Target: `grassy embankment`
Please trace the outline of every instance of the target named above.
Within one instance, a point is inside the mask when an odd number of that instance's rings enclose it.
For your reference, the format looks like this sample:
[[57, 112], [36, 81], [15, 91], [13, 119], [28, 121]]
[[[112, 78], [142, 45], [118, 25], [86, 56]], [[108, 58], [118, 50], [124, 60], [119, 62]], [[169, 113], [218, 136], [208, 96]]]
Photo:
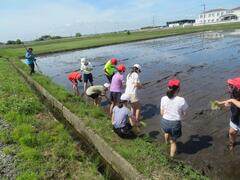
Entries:
[[[141, 172], [147, 177], [159, 179], [158, 178], [180, 179], [184, 178], [191, 179], [208, 179], [200, 174], [200, 173], [184, 163], [168, 158], [166, 149], [166, 145], [161, 143], [152, 141], [149, 137], [138, 138], [133, 140], [124, 140], [119, 138], [116, 134], [112, 132], [110, 118], [99, 108], [95, 107], [91, 104], [87, 103], [79, 97], [74, 97], [62, 87], [53, 83], [49, 78], [39, 74], [36, 74], [32, 77], [43, 86], [69, 109], [83, 119], [87, 126], [91, 127], [94, 131], [107, 141], [115, 150], [131, 163], [135, 168]], [[28, 68], [22, 63], [18, 61], [17, 66], [22, 68], [24, 71], [28, 72]]]
[[[140, 138], [133, 140], [123, 140], [117, 137], [111, 130], [111, 125], [109, 117], [100, 109], [96, 107], [93, 107], [82, 100], [81, 98], [73, 97], [65, 90], [52, 82], [46, 77], [38, 74], [32, 77], [37, 81], [66, 106], [84, 120], [86, 124], [96, 131], [103, 138], [118, 152], [130, 162], [135, 167], [147, 177], [174, 178], [179, 178], [206, 179], [200, 173], [194, 170], [189, 166], [171, 159], [166, 156], [166, 146], [160, 143], [153, 142], [148, 137]], [[32, 46], [37, 54], [56, 52], [60, 51], [94, 47], [104, 45], [115, 44], [124, 42], [140, 40], [187, 33], [211, 30], [236, 29], [240, 27], [239, 23], [234, 24], [227, 24], [198, 27], [171, 29], [148, 32], [137, 32], [130, 35], [121, 33], [117, 34], [109, 34], [100, 36], [67, 40], [52, 41], [34, 44]], [[24, 49], [21, 47], [13, 47], [11, 48], [6, 48], [0, 49], [0, 56], [11, 57], [15, 60], [24, 54]], [[28, 71], [26, 66], [18, 61], [17, 65], [26, 71]]]
[[48, 113], [45, 107], [41, 104], [36, 96], [24, 81], [19, 76], [6, 60], [0, 58], [0, 79], [1, 83], [0, 88], [0, 116], [10, 125], [10, 129], [0, 130], [0, 143], [5, 144], [4, 153], [14, 157], [16, 166], [16, 179], [32, 179], [30, 180], [39, 179], [77, 179], [80, 177], [83, 179], [104, 179], [99, 173], [95, 164], [91, 163], [84, 155], [84, 153], [77, 149], [77, 142], [73, 141], [68, 131], [64, 127], [63, 125], [53, 120], [53, 119]]
[[[41, 42], [36, 42], [27, 45], [34, 48], [34, 52], [38, 54], [42, 54], [49, 53], [65, 51], [90, 48], [121, 43], [136, 41], [171, 36], [184, 34], [197, 32], [208, 31], [221, 30], [236, 29], [240, 28], [240, 23], [232, 23], [230, 24], [210, 25], [194, 27], [178, 28], [166, 29], [162, 29], [151, 31], [146, 31], [132, 32], [129, 36], [125, 33], [111, 33], [107, 34], [88, 37], [72, 38], [56, 40], [52, 40]], [[0, 56], [23, 56], [25, 50], [22, 45], [16, 45], [0, 49]]]

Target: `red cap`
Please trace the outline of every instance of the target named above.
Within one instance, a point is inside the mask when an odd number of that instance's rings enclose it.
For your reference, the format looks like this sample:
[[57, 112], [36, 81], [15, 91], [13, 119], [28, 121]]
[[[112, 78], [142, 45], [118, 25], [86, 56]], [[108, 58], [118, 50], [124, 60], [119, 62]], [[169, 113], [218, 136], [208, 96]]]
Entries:
[[126, 68], [124, 64], [120, 64], [119, 66], [118, 64], [117, 70], [121, 72], [125, 72]]
[[111, 61], [111, 62], [113, 65], [117, 65], [117, 59], [116, 58], [112, 58]]
[[237, 78], [228, 79], [227, 82], [229, 85], [233, 85], [232, 86], [237, 88], [240, 89], [240, 77], [235, 77]]
[[175, 86], [179, 87], [180, 85], [180, 80], [174, 79], [170, 80], [168, 82], [168, 87], [172, 87]]

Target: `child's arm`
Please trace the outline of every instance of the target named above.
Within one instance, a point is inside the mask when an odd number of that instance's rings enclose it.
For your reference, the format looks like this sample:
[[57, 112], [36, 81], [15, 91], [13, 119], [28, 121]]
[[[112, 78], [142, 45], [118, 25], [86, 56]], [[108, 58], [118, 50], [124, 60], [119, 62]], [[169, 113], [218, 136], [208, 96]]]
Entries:
[[226, 103], [230, 105], [232, 103], [233, 104], [239, 108], [240, 108], [240, 101], [239, 101], [235, 99], [228, 99], [230, 100], [226, 100]]
[[[220, 105], [227, 107], [228, 107], [232, 104], [230, 103], [234, 103], [230, 101], [235, 99], [228, 99], [230, 100], [220, 101], [216, 101], [217, 104]], [[237, 106], [237, 105], [236, 104], [236, 106]]]

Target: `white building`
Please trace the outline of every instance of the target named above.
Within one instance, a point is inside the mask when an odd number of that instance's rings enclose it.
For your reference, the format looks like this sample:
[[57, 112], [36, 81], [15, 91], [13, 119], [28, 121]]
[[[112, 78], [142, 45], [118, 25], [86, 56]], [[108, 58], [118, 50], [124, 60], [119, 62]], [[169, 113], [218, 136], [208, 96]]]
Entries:
[[215, 9], [204, 12], [206, 13], [201, 13], [198, 18], [197, 20], [196, 18], [196, 23], [197, 25], [206, 24], [212, 24], [224, 22], [239, 21], [240, 21], [240, 7], [236, 7], [238, 8], [230, 9]]

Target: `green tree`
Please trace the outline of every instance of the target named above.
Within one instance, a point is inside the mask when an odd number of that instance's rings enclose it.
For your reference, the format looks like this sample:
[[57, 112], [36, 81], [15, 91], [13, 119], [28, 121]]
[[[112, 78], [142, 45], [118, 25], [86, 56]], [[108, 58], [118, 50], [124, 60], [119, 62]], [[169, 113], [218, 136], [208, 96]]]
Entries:
[[16, 42], [16, 44], [22, 44], [22, 41], [19, 39], [17, 39]]
[[82, 36], [81, 33], [79, 33], [79, 32], [75, 34], [75, 37], [81, 37]]

